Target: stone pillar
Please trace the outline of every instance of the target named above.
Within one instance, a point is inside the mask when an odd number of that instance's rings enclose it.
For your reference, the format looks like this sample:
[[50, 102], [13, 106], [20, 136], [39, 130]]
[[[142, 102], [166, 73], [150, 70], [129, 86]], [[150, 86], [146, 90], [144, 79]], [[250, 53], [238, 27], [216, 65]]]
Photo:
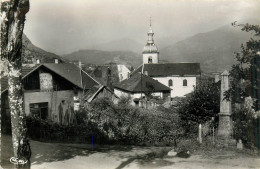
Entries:
[[221, 85], [220, 102], [220, 111], [219, 116], [218, 133], [218, 137], [226, 140], [231, 138], [231, 134], [232, 130], [231, 121], [230, 117], [231, 113], [231, 102], [226, 100], [224, 100], [224, 94], [229, 88], [229, 73], [226, 69], [221, 75]]

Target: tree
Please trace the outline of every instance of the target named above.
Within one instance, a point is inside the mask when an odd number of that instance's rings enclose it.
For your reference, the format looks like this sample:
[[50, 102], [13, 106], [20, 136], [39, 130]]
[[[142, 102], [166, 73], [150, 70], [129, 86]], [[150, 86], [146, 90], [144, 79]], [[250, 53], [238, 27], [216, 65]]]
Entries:
[[226, 93], [226, 99], [231, 99], [233, 104], [232, 119], [234, 123], [234, 137], [237, 139], [241, 139], [245, 145], [250, 147], [255, 146], [260, 147], [260, 140], [259, 136], [260, 132], [259, 129], [260, 121], [259, 117], [260, 109], [260, 49], [260, 42], [259, 38], [260, 34], [260, 29], [259, 25], [243, 24], [239, 24], [235, 22], [231, 25], [241, 27], [241, 30], [252, 33], [253, 37], [247, 42], [241, 45], [241, 52], [235, 53], [237, 63], [233, 65], [230, 74], [232, 80], [231, 83], [231, 88]]
[[219, 113], [220, 97], [220, 86], [218, 81], [218, 83], [214, 83], [209, 81], [200, 81], [192, 93], [190, 93], [180, 105], [178, 109], [181, 121], [180, 121], [183, 127], [186, 131], [186, 133], [195, 132], [195, 129], [197, 132], [197, 128], [193, 126], [195, 126], [201, 123], [204, 123], [211, 120], [213, 116], [216, 122], [217, 121], [218, 113]]
[[242, 31], [250, 32], [254, 35], [249, 41], [244, 44], [241, 44], [241, 52], [235, 54], [237, 63], [233, 65], [231, 70], [230, 75], [232, 79], [231, 83], [231, 87], [229, 91], [227, 91], [226, 96], [227, 99], [231, 99], [233, 103], [238, 103], [240, 104], [244, 102], [245, 98], [251, 96], [254, 100], [254, 106], [256, 110], [260, 110], [260, 53], [259, 55], [260, 49], [260, 42], [259, 38], [260, 34], [260, 29], [259, 25], [242, 24], [238, 24], [235, 22], [231, 25], [241, 27]]
[[23, 106], [23, 95], [21, 78], [22, 58], [21, 54], [22, 44], [22, 36], [24, 27], [25, 19], [25, 15], [29, 10], [29, 0], [3, 0], [1, 3], [1, 60], [8, 64], [8, 96], [11, 116], [12, 134], [12, 138], [14, 154], [14, 158], [12, 160], [17, 168], [30, 168], [30, 160], [31, 152], [27, 134], [25, 115], [25, 112]]

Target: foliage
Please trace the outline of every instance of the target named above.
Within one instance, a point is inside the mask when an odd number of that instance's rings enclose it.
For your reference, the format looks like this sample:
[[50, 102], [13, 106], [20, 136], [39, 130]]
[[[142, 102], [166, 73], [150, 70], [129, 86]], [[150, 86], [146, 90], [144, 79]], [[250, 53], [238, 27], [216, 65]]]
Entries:
[[237, 24], [236, 22], [231, 25], [236, 26], [240, 26], [242, 31], [250, 32], [255, 36], [245, 43], [241, 45], [241, 53], [235, 53], [237, 63], [233, 65], [230, 74], [231, 78], [232, 78], [230, 90], [226, 92], [226, 98], [231, 99], [233, 103], [243, 103], [245, 98], [246, 97], [250, 96], [255, 99], [254, 104], [257, 111], [260, 107], [260, 101], [256, 100], [260, 98], [257, 93], [259, 93], [260, 75], [260, 58], [259, 54], [260, 48], [260, 42], [259, 38], [260, 34], [260, 29], [259, 25], [241, 24]]
[[90, 123], [89, 123], [85, 125], [80, 124], [76, 125], [64, 125], [48, 120], [44, 120], [37, 117], [28, 116], [27, 118], [26, 116], [26, 122], [28, 130], [28, 133], [31, 138], [35, 140], [54, 142], [70, 142], [87, 143], [91, 143], [92, 141], [92, 135], [95, 139], [95, 143], [105, 143], [108, 139], [98, 132], [97, 127]]
[[91, 143], [92, 136], [94, 136], [94, 143], [111, 144], [145, 145], [170, 145], [178, 142], [183, 130], [178, 124], [178, 115], [173, 110], [160, 107], [155, 110], [150, 110], [133, 107], [128, 104], [130, 98], [121, 98], [118, 105], [115, 105], [110, 99], [103, 97], [104, 98], [99, 98], [92, 102], [89, 107], [83, 107], [78, 111], [76, 113], [77, 125], [64, 125], [48, 120], [43, 120], [39, 118], [28, 116], [27, 119], [27, 124], [29, 136], [33, 139], [42, 141], [67, 142]]
[[200, 81], [193, 91], [179, 106], [178, 111], [179, 112], [181, 121], [180, 122], [185, 129], [187, 133], [193, 132], [197, 131], [197, 127], [193, 127], [199, 125], [197, 124], [202, 124], [214, 118], [216, 124], [217, 118], [217, 114], [219, 113], [220, 99], [220, 88], [219, 83], [215, 83], [206, 81]]
[[[122, 98], [117, 106], [113, 104], [105, 98], [101, 98], [93, 102], [90, 108], [85, 112], [88, 112], [86, 122], [90, 122], [98, 127], [99, 132], [104, 134], [106, 136], [112, 141], [118, 143], [124, 144], [147, 145], [172, 144], [182, 131], [177, 125], [178, 118], [176, 114], [171, 111], [152, 110], [142, 109], [137, 108], [126, 104], [128, 99], [126, 98]], [[95, 106], [97, 105], [102, 105], [99, 107]]]
[[259, 149], [259, 140], [260, 132], [258, 126], [259, 128], [260, 118], [260, 111], [256, 112], [253, 108], [253, 101], [251, 97], [247, 97], [246, 99], [245, 97], [245, 103], [241, 104], [241, 106], [236, 106], [233, 112], [232, 116], [234, 127], [234, 138], [237, 140], [241, 139], [246, 146], [252, 148], [255, 144]]
[[129, 105], [131, 101], [131, 97], [129, 96], [123, 96], [121, 97], [120, 98], [118, 104], [119, 106], [124, 107], [128, 107], [128, 105]]

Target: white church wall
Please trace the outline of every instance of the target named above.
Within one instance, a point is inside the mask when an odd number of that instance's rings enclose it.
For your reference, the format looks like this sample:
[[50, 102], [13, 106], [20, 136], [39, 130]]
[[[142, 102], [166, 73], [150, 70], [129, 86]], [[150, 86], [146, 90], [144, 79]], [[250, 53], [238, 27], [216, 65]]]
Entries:
[[152, 59], [152, 63], [158, 63], [159, 61], [158, 62], [159, 56], [158, 55], [160, 54], [157, 53], [144, 53], [143, 56], [143, 63], [146, 63], [144, 64], [148, 63], [148, 58], [151, 57]]
[[[194, 86], [196, 86], [196, 77], [176, 77], [172, 76], [170, 77], [154, 77], [154, 79], [159, 81], [161, 83], [171, 88], [171, 96], [172, 98], [177, 97], [185, 97], [183, 96], [193, 91], [194, 90]], [[173, 85], [172, 86], [168, 86], [168, 83], [170, 79], [173, 81]], [[187, 81], [187, 86], [183, 86], [183, 80], [186, 79]]]

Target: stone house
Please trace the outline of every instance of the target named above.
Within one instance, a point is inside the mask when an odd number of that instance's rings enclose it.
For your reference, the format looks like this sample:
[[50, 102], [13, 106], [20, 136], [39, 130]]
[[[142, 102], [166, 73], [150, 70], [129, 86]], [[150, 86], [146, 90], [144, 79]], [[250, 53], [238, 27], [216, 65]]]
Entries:
[[[74, 64], [66, 63], [60, 63], [55, 63], [38, 64], [32, 67], [22, 67], [22, 78], [24, 93], [24, 107], [26, 115], [30, 115], [37, 116], [43, 119], [49, 119], [58, 122], [62, 122], [67, 112], [69, 118], [73, 112], [74, 107], [84, 91], [88, 91], [94, 86], [100, 84], [89, 75]], [[1, 79], [2, 92], [1, 90], [1, 94], [2, 98], [1, 100], [3, 113], [9, 114], [8, 96], [7, 84], [7, 76]]]

